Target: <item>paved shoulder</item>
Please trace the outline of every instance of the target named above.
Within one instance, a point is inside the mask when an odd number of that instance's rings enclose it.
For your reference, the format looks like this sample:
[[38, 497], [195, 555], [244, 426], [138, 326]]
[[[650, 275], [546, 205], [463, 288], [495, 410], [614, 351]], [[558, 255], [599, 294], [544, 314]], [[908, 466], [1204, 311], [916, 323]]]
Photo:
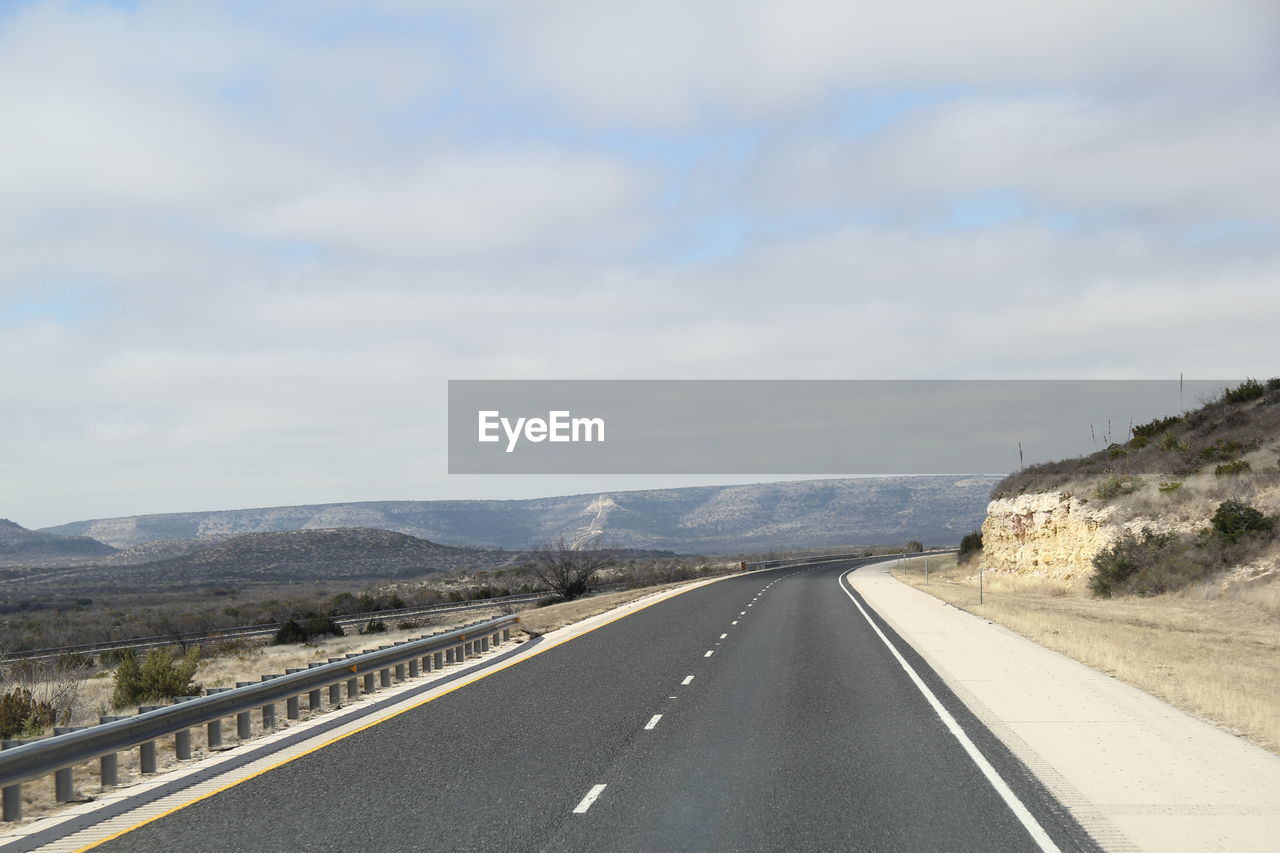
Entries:
[[940, 676], [969, 709], [1014, 752], [1109, 850], [1275, 851], [1280, 832], [1280, 758], [1174, 708], [1148, 694], [892, 579], [883, 565], [866, 567], [849, 576], [853, 587]]

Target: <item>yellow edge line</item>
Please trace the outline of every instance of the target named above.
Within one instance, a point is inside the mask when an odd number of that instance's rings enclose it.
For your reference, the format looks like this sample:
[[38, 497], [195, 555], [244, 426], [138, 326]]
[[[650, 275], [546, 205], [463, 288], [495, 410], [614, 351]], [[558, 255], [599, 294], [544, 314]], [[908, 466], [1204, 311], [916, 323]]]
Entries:
[[486, 668], [469, 678], [464, 679], [446, 689], [421, 701], [341, 735], [332, 738], [293, 756], [280, 761], [233, 782], [180, 804], [85, 846], [76, 849], [73, 853], [81, 853], [99, 846], [271, 771], [322, 749], [337, 742], [407, 713], [470, 684], [537, 656], [558, 646], [579, 638], [633, 614], [692, 590], [729, 578], [742, 576], [747, 573], [740, 572], [712, 579], [706, 582], [675, 591], [673, 594], [618, 615], [582, 632], [542, 646], [523, 657], [492, 668]]

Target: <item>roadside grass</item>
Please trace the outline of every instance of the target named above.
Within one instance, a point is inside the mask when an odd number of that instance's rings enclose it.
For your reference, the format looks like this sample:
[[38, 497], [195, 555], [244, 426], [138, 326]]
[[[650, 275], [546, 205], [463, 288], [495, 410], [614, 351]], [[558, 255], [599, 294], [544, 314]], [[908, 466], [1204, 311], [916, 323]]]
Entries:
[[519, 609], [520, 626], [529, 636], [537, 636], [594, 616], [611, 609], [657, 592], [687, 584], [693, 580], [684, 580], [669, 583], [637, 588], [538, 607]]
[[1005, 626], [1034, 641], [1142, 689], [1183, 710], [1210, 721], [1273, 752], [1280, 753], [1280, 581], [1274, 576], [1252, 584], [1228, 584], [1219, 579], [1162, 595], [1093, 598], [1086, 589], [1049, 578], [988, 571], [983, 576], [984, 603], [978, 604], [978, 570], [976, 564], [957, 566], [953, 557], [929, 559], [929, 584], [924, 582], [924, 561], [916, 557], [892, 568], [892, 576], [951, 604]]

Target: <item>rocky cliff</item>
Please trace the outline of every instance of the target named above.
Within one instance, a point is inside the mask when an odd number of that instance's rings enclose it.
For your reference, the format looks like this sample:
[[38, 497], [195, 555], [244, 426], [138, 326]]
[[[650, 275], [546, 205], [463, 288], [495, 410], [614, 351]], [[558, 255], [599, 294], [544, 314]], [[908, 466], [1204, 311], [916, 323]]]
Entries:
[[1110, 505], [1090, 508], [1080, 499], [1063, 492], [1049, 492], [997, 499], [990, 502], [983, 526], [983, 561], [986, 568], [1017, 573], [1038, 573], [1069, 580], [1091, 571], [1091, 560], [1097, 552], [1108, 545], [1121, 528], [1108, 522], [1114, 513]]

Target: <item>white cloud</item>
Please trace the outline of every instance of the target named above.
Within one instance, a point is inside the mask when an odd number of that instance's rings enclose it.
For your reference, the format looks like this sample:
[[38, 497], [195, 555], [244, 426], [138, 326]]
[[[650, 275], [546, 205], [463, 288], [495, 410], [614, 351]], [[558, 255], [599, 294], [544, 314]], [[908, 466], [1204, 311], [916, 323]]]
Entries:
[[1035, 2], [1013, 7], [999, 0], [954, 4], [896, 0], [850, 3], [837, 0], [718, 0], [696, 3], [665, 0], [624, 7], [574, 0], [531, 4], [488, 4], [493, 25], [503, 37], [501, 56], [510, 76], [576, 113], [607, 122], [671, 125], [730, 117], [794, 116], [841, 89], [974, 86], [1021, 87], [1093, 86], [1206, 88], [1219, 91], [1265, 83], [1271, 74], [1277, 15], [1263, 0], [1229, 0], [1225, 2], [1146, 0], [1117, 4], [1100, 0]]
[[[6, 364], [0, 446], [12, 449], [0, 484], [0, 514], [36, 524], [107, 514], [331, 500], [529, 494], [528, 485], [443, 477], [445, 380], [451, 378], [833, 378], [1270, 375], [1280, 253], [1261, 242], [1191, 242], [1185, 229], [1236, 219], [1275, 221], [1280, 193], [1270, 161], [1280, 135], [1261, 77], [1271, 33], [1247, 3], [1043, 4], [1019, 19], [994, 0], [943, 12], [934, 4], [740, 3], [605, 5], [565, 1], [534, 5], [433, 3], [429, 10], [458, 17], [473, 42], [445, 46], [416, 6], [383, 5], [413, 25], [310, 33], [338, 4], [295, 4], [308, 26], [289, 27], [205, 3], [143, 3], [137, 13], [94, 4], [30, 3], [0, 20], [0, 113], [14, 118], [0, 135], [0, 295], [0, 363]], [[961, 232], [922, 228], [950, 198], [1009, 188], [1052, 210], [1102, 221], [1068, 232], [1024, 222]], [[832, 140], [847, 116], [837, 97], [848, 90], [888, 97], [914, 87], [948, 89], [952, 100], [922, 108], [879, 135]], [[699, 264], [686, 261], [689, 234], [713, 233], [722, 213], [746, 234], [742, 252]], [[824, 223], [765, 240], [755, 227], [780, 213]], [[870, 226], [823, 218], [830, 209], [865, 208], [893, 225]], [[757, 160], [744, 157], [739, 137], [765, 139]]]
[[965, 98], [925, 110], [884, 133], [864, 140], [800, 139], [769, 151], [758, 173], [757, 190], [770, 200], [793, 206], [838, 204], [899, 210], [942, 205], [957, 197], [998, 189], [1024, 193], [1035, 201], [1069, 211], [1140, 214], [1147, 220], [1214, 221], [1226, 218], [1280, 220], [1280, 176], [1272, 166], [1275, 151], [1280, 149], [1280, 111], [1274, 98], [1257, 98], [1238, 103], [1167, 101], [1100, 100], [1076, 95]]

